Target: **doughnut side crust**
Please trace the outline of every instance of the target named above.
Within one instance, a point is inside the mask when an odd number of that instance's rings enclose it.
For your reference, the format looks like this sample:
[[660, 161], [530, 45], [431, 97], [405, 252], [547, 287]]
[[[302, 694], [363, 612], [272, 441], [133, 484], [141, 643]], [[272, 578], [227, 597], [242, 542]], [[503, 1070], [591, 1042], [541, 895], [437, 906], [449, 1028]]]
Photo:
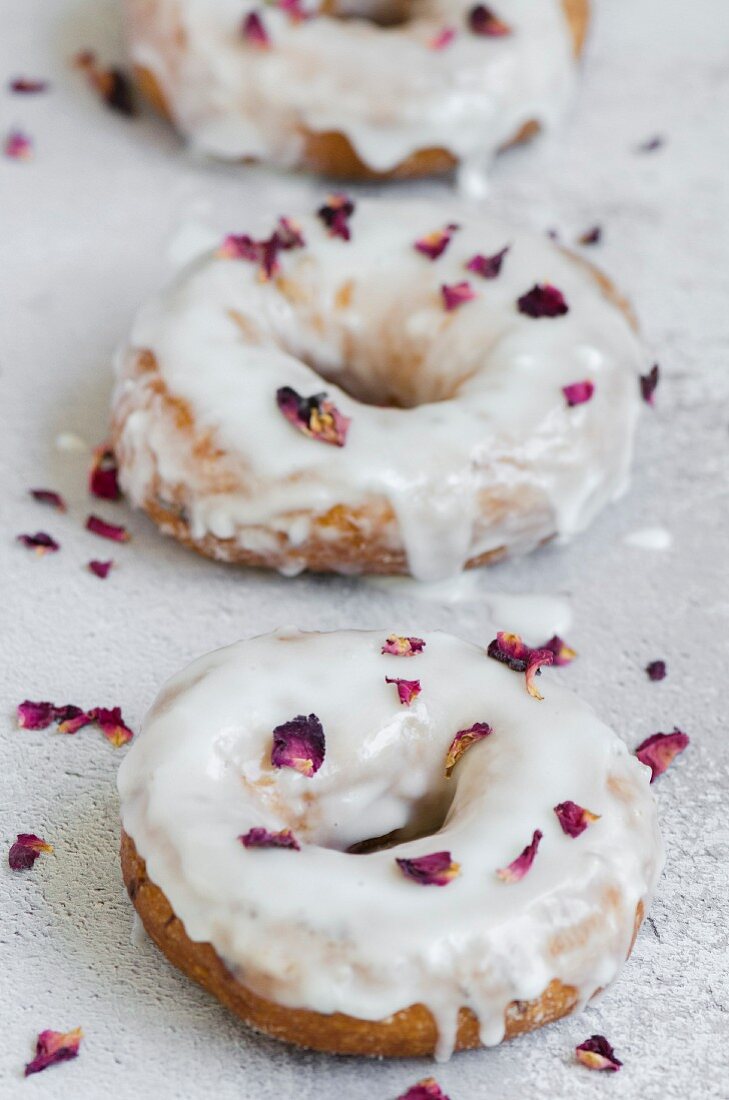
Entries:
[[[412, 1005], [381, 1021], [362, 1020], [340, 1013], [328, 1015], [304, 1009], [290, 1009], [257, 995], [235, 978], [210, 944], [191, 941], [162, 890], [148, 877], [145, 861], [139, 856], [133, 840], [122, 829], [120, 854], [123, 879], [130, 898], [149, 936], [172, 964], [214, 996], [249, 1026], [276, 1039], [302, 1047], [328, 1053], [377, 1057], [416, 1057], [433, 1055], [437, 1042], [437, 1029], [431, 1013], [423, 1004]], [[573, 1012], [578, 1006], [577, 990], [554, 979], [536, 1000], [511, 1002], [505, 1014], [505, 1038], [512, 1038], [555, 1021]], [[461, 1008], [454, 1050], [472, 1049], [481, 1046], [477, 1017], [469, 1008]], [[644, 917], [644, 905], [638, 902], [631, 951]]]

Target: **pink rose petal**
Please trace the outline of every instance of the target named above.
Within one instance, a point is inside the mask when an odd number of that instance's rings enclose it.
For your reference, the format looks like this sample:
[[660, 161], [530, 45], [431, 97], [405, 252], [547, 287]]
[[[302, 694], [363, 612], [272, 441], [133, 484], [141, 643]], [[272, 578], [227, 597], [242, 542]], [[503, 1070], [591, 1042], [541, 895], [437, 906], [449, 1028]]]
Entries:
[[88, 569], [96, 576], [101, 579], [106, 579], [114, 564], [113, 560], [104, 561], [96, 560], [90, 560], [88, 563]]
[[506, 867], [496, 871], [497, 876], [505, 883], [514, 883], [523, 879], [530, 869], [536, 856], [543, 833], [538, 829], [533, 832], [532, 840], [515, 860]]
[[615, 1055], [613, 1048], [604, 1036], [594, 1035], [575, 1048], [576, 1059], [588, 1069], [617, 1072], [623, 1064]]
[[499, 631], [496, 638], [489, 645], [487, 652], [488, 656], [507, 665], [512, 670], [525, 673], [527, 690], [536, 700], [542, 700], [542, 696], [539, 692], [534, 682], [535, 677], [541, 673], [541, 667], [554, 664], [554, 654], [548, 649], [533, 649], [524, 643], [519, 635]]
[[571, 664], [577, 655], [576, 651], [567, 644], [563, 639], [555, 635], [538, 648], [545, 650], [549, 650], [553, 655], [553, 664], [557, 667], [562, 667]]
[[576, 803], [568, 800], [555, 806], [554, 811], [564, 833], [573, 838], [580, 836], [590, 825], [599, 820], [600, 816], [590, 812]]
[[37, 502], [48, 505], [53, 508], [61, 512], [66, 512], [67, 508], [64, 498], [56, 491], [44, 489], [32, 489], [28, 492]]
[[389, 635], [386, 640], [381, 649], [381, 653], [391, 655], [408, 657], [416, 655], [422, 652], [426, 645], [425, 640], [415, 637]]
[[87, 712], [88, 718], [99, 726], [103, 735], [115, 748], [119, 748], [130, 741], [134, 736], [133, 732], [123, 721], [121, 709], [119, 707], [109, 708], [96, 707]]
[[35, 1058], [25, 1066], [25, 1077], [42, 1071], [55, 1064], [73, 1059], [78, 1056], [80, 1044], [83, 1037], [83, 1032], [81, 1028], [77, 1028], [67, 1033], [48, 1030], [42, 1031], [38, 1036], [36, 1045]]
[[277, 768], [288, 767], [309, 778], [313, 777], [323, 764], [325, 753], [325, 735], [320, 721], [314, 713], [308, 716], [300, 715], [291, 720], [276, 727], [273, 731], [273, 740], [271, 758], [272, 765]]
[[260, 248], [257, 242], [248, 234], [230, 234], [225, 237], [215, 254], [220, 258], [258, 262], [260, 256]]
[[419, 680], [410, 680], [385, 677], [385, 683], [396, 685], [400, 703], [409, 707], [421, 692], [421, 685]]
[[490, 735], [493, 731], [489, 723], [477, 722], [471, 726], [457, 732], [451, 743], [446, 756], [445, 769], [446, 777], [450, 776], [456, 764], [463, 754], [474, 744]]
[[659, 776], [665, 772], [676, 757], [686, 749], [690, 742], [688, 735], [675, 727], [672, 733], [655, 733], [642, 742], [635, 750], [635, 755], [640, 762], [651, 768], [651, 783]]
[[414, 246], [415, 250], [426, 256], [429, 260], [433, 261], [440, 257], [446, 250], [451, 240], [454, 233], [460, 227], [456, 224], [451, 223], [422, 237], [414, 242]]
[[568, 406], [572, 407], [580, 405], [590, 401], [594, 395], [595, 387], [593, 383], [587, 379], [583, 381], [574, 383], [561, 388], [564, 395]]
[[30, 870], [41, 853], [49, 853], [53, 851], [53, 847], [44, 840], [34, 834], [22, 834], [17, 834], [17, 838], [9, 850], [8, 861], [10, 868], [15, 871]]
[[245, 834], [238, 838], [245, 848], [278, 848], [300, 850], [300, 846], [294, 835], [290, 829], [285, 829], [275, 832], [271, 832], [261, 827], [253, 827]]
[[7, 136], [4, 142], [3, 150], [5, 156], [11, 159], [27, 161], [31, 159], [33, 155], [33, 143], [30, 136], [18, 130], [13, 130]]
[[94, 534], [112, 541], [123, 542], [129, 541], [131, 537], [124, 527], [109, 523], [94, 515], [90, 515], [87, 519], [86, 524], [86, 528]]
[[453, 26], [445, 26], [429, 41], [429, 48], [437, 52], [446, 49], [454, 41], [457, 32]]
[[475, 299], [478, 296], [471, 286], [467, 281], [463, 281], [457, 284], [447, 285], [441, 285], [441, 292], [444, 306], [447, 312], [452, 312], [464, 304]]
[[252, 11], [247, 14], [243, 20], [241, 27], [241, 34], [245, 41], [256, 50], [266, 50], [270, 48], [271, 43], [270, 38], [260, 14], [256, 11]]
[[118, 467], [116, 458], [112, 449], [107, 446], [103, 445], [95, 450], [91, 467], [89, 473], [88, 486], [90, 493], [98, 498], [113, 501], [118, 500], [121, 494], [118, 482]]
[[495, 279], [500, 273], [505, 256], [510, 250], [510, 246], [505, 246], [502, 250], [490, 256], [479, 254], [475, 254], [465, 265], [467, 269], [479, 275], [485, 279]]
[[442, 1090], [435, 1079], [432, 1076], [419, 1081], [398, 1098], [398, 1100], [449, 1100], [449, 1098]]
[[342, 414], [323, 392], [309, 397], [304, 397], [291, 387], [286, 386], [278, 389], [276, 393], [277, 405], [284, 417], [302, 433], [322, 442], [341, 447], [345, 445], [351, 419]]
[[455, 878], [460, 872], [460, 865], [452, 861], [450, 852], [442, 851], [420, 857], [410, 858], [396, 858], [396, 863], [404, 876], [421, 885], [428, 886], [445, 886]]

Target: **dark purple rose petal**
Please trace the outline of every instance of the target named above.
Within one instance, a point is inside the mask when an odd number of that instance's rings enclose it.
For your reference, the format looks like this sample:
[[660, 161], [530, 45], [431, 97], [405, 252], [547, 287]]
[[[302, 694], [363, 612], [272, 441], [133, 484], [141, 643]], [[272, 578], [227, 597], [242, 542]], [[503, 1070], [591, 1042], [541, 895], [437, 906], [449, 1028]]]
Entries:
[[543, 833], [538, 829], [533, 832], [532, 840], [515, 860], [506, 867], [496, 870], [497, 875], [504, 883], [514, 883], [520, 881], [529, 871], [534, 861]]
[[590, 825], [599, 820], [600, 816], [590, 812], [576, 803], [568, 800], [555, 806], [554, 811], [564, 833], [573, 838], [580, 836]]
[[274, 231], [279, 243], [279, 247], [283, 250], [287, 250], [305, 247], [306, 243], [303, 233], [299, 224], [292, 218], [285, 216], [281, 216], [278, 221], [277, 227]]
[[675, 727], [672, 733], [657, 733], [650, 736], [636, 748], [635, 755], [641, 762], [651, 768], [651, 783], [659, 776], [665, 772], [677, 756], [684, 751], [690, 742], [688, 735]]
[[277, 768], [286, 767], [294, 769], [304, 776], [311, 778], [322, 766], [325, 754], [325, 735], [320, 721], [314, 713], [308, 716], [300, 715], [291, 720], [276, 727], [273, 731], [273, 741], [271, 757], [271, 764]]
[[426, 645], [425, 640], [415, 637], [400, 636], [392, 634], [388, 636], [381, 649], [381, 653], [391, 655], [408, 657], [416, 655], [422, 652]]
[[17, 536], [17, 541], [21, 542], [26, 548], [34, 550], [40, 557], [46, 553], [57, 552], [60, 548], [60, 544], [51, 536], [45, 532], [39, 531], [32, 535], [28, 534], [22, 534]]
[[667, 673], [667, 669], [666, 662], [662, 660], [656, 660], [649, 663], [646, 667], [646, 672], [650, 681], [660, 681], [664, 679]]
[[242, 260], [257, 262], [260, 258], [260, 246], [249, 234], [228, 234], [216, 252], [219, 258]]
[[94, 515], [90, 515], [87, 519], [86, 524], [86, 528], [93, 533], [101, 537], [114, 541], [121, 542], [125, 542], [129, 541], [131, 537], [124, 527], [109, 523]]
[[460, 872], [460, 865], [452, 861], [451, 853], [447, 851], [442, 851], [420, 857], [410, 858], [397, 858], [396, 862], [404, 876], [421, 885], [445, 886], [455, 878]]
[[656, 151], [665, 145], [666, 139], [661, 135], [656, 135], [641, 143], [636, 147], [636, 151], [642, 153], [650, 153]]
[[15, 94], [36, 94], [46, 92], [50, 86], [46, 80], [23, 77], [19, 77], [10, 81], [8, 87], [11, 92]]
[[66, 512], [67, 508], [65, 501], [61, 495], [55, 491], [44, 489], [32, 489], [28, 492], [37, 502], [48, 505], [61, 512]]
[[291, 387], [286, 386], [277, 389], [276, 398], [278, 407], [286, 419], [304, 434], [326, 443], [341, 447], [345, 445], [351, 419], [342, 414], [332, 402], [328, 400], [325, 393], [317, 394], [310, 397], [303, 397]]
[[507, 665], [512, 670], [525, 673], [527, 690], [532, 697], [539, 700], [543, 698], [536, 687], [534, 680], [536, 676], [540, 674], [542, 666], [554, 664], [554, 654], [548, 649], [533, 649], [524, 643], [519, 635], [499, 631], [496, 638], [489, 645], [487, 651], [488, 656]]
[[245, 41], [255, 49], [264, 50], [270, 48], [271, 42], [262, 18], [258, 12], [252, 11], [245, 16], [241, 26], [241, 34]]
[[477, 722], [471, 726], [457, 732], [451, 743], [446, 756], [445, 769], [446, 777], [450, 776], [456, 764], [464, 753], [474, 744], [490, 735], [493, 731], [489, 723]]
[[73, 1059], [78, 1056], [80, 1044], [83, 1037], [83, 1032], [81, 1028], [77, 1028], [65, 1034], [47, 1029], [38, 1035], [34, 1059], [25, 1066], [25, 1077], [42, 1071], [55, 1064]]
[[421, 685], [419, 680], [410, 680], [385, 677], [385, 683], [396, 685], [400, 703], [409, 707], [421, 692]]
[[573, 407], [589, 402], [593, 397], [595, 389], [594, 383], [588, 380], [584, 380], [563, 387], [562, 391], [564, 395], [568, 406]]
[[101, 579], [106, 579], [114, 564], [113, 560], [104, 561], [96, 560], [90, 560], [88, 563], [89, 570], [96, 576]]
[[510, 35], [512, 31], [509, 26], [495, 15], [490, 8], [482, 4], [478, 4], [469, 11], [467, 18], [468, 26], [473, 34], [488, 37], [502, 37]]
[[575, 659], [577, 655], [576, 651], [567, 644], [561, 637], [555, 635], [539, 648], [543, 650], [549, 650], [553, 655], [553, 664], [557, 667], [561, 667], [569, 665]]
[[58, 723], [58, 729], [60, 733], [65, 734], [72, 735], [91, 723], [92, 719], [88, 713], [77, 706], [71, 705], [68, 705], [54, 708], [54, 721]]
[[655, 400], [655, 393], [659, 383], [660, 373], [659, 365], [655, 363], [647, 374], [640, 376], [640, 389], [643, 400], [653, 407]]
[[576, 1059], [589, 1069], [617, 1072], [623, 1064], [615, 1055], [613, 1048], [604, 1036], [594, 1035], [575, 1048]]
[[441, 285], [441, 291], [444, 307], [447, 312], [452, 312], [467, 302], [471, 301], [477, 297], [476, 293], [466, 280], [457, 284], [445, 285]]
[[449, 1098], [442, 1090], [433, 1076], [420, 1080], [397, 1099], [400, 1100], [449, 1100]]
[[602, 230], [599, 225], [595, 225], [581, 234], [578, 238], [578, 243], [585, 246], [590, 246], [600, 243], [602, 236]]
[[343, 193], [336, 193], [329, 196], [326, 202], [318, 209], [317, 214], [328, 230], [331, 237], [338, 237], [346, 241], [351, 240], [351, 230], [349, 224], [349, 220], [354, 213], [355, 207], [353, 200]]
[[278, 848], [300, 850], [300, 846], [294, 835], [290, 829], [285, 829], [275, 832], [271, 832], [261, 827], [253, 827], [245, 834], [238, 838], [245, 848]]
[[53, 851], [53, 847], [41, 838], [34, 834], [21, 834], [17, 834], [17, 838], [9, 850], [8, 861], [10, 868], [15, 871], [24, 871], [32, 868], [36, 860], [42, 852], [49, 853]]
[[121, 494], [118, 482], [118, 466], [114, 452], [108, 446], [101, 446], [95, 450], [92, 465], [89, 472], [88, 486], [90, 493], [98, 498], [113, 501], [118, 500]]
[[6, 137], [3, 147], [3, 151], [5, 156], [11, 159], [20, 160], [30, 160], [33, 155], [33, 143], [30, 136], [17, 129], [11, 131]]
[[475, 254], [465, 265], [467, 269], [479, 275], [485, 279], [495, 279], [500, 273], [504, 259], [507, 254], [510, 250], [510, 246], [505, 246], [502, 250], [490, 256], [479, 254]]
[[425, 235], [421, 238], [415, 241], [414, 247], [417, 251], [426, 256], [432, 261], [440, 257], [446, 250], [451, 240], [454, 233], [460, 227], [456, 224], [451, 223], [442, 228]]
[[536, 284], [527, 292], [518, 299], [517, 305], [520, 312], [532, 318], [555, 318], [566, 314], [569, 308], [561, 291], [552, 285], [545, 282], [545, 284]]

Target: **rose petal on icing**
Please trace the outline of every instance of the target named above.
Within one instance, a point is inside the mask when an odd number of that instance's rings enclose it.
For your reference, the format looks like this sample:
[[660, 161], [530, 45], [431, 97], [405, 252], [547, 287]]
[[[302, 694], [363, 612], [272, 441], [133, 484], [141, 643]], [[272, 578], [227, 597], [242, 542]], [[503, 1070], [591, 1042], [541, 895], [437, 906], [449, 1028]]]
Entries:
[[351, 230], [348, 222], [355, 209], [355, 202], [344, 193], [335, 193], [328, 196], [327, 200], [317, 211], [318, 216], [327, 228], [331, 237], [338, 237], [346, 241], [351, 240]]
[[636, 151], [642, 153], [648, 153], [653, 152], [663, 147], [666, 141], [665, 137], [661, 135], [656, 135], [639, 144], [636, 148]]
[[497, 876], [505, 883], [514, 883], [521, 880], [531, 868], [543, 835], [540, 829], [535, 829], [531, 841], [516, 859], [506, 867], [496, 871]]
[[90, 560], [88, 563], [88, 569], [96, 576], [101, 579], [106, 579], [114, 564], [113, 560], [104, 561], [96, 560]]
[[508, 24], [497, 17], [490, 8], [482, 4], [477, 4], [468, 12], [467, 21], [471, 32], [477, 35], [489, 37], [502, 37], [510, 35], [512, 31]]
[[553, 664], [557, 667], [562, 667], [568, 665], [575, 659], [577, 655], [576, 651], [567, 644], [563, 639], [555, 635], [538, 648], [545, 650], [549, 650], [553, 655]]
[[463, 281], [459, 283], [448, 285], [443, 284], [441, 287], [441, 292], [445, 309], [449, 312], [478, 297], [468, 281]]
[[588, 826], [599, 820], [600, 816], [590, 812], [576, 803], [568, 800], [555, 806], [554, 811], [564, 833], [573, 838], [580, 836]]
[[281, 216], [278, 221], [275, 233], [278, 239], [280, 248], [286, 250], [305, 247], [306, 243], [301, 227], [296, 220], [287, 216]]
[[28, 491], [36, 501], [50, 506], [61, 512], [66, 512], [67, 508], [64, 498], [56, 491], [44, 489], [32, 489]]
[[19, 77], [10, 81], [8, 85], [9, 91], [15, 94], [35, 94], [42, 93], [48, 90], [49, 84], [46, 80], [23, 77]]
[[10, 159], [21, 160], [30, 160], [33, 155], [33, 144], [30, 136], [17, 129], [9, 132], [4, 141], [3, 149], [4, 155]]
[[51, 536], [47, 532], [39, 531], [32, 535], [28, 534], [21, 534], [17, 536], [17, 541], [21, 542], [26, 548], [34, 550], [38, 556], [42, 556], [47, 553], [57, 552], [60, 548], [60, 544]]
[[277, 768], [286, 767], [294, 769], [304, 776], [311, 778], [321, 767], [325, 757], [325, 735], [319, 718], [313, 713], [308, 716], [300, 715], [276, 727], [273, 731], [273, 741], [271, 757], [271, 764]]
[[260, 246], [249, 234], [228, 234], [218, 248], [216, 254], [218, 258], [247, 260], [257, 262], [260, 258]]
[[241, 34], [245, 41], [254, 48], [260, 50], [264, 50], [269, 49], [271, 44], [270, 39], [262, 18], [260, 14], [255, 11], [251, 11], [244, 17], [241, 27]]
[[497, 277], [500, 273], [505, 256], [510, 250], [510, 246], [506, 246], [498, 252], [490, 256], [479, 254], [475, 254], [465, 265], [468, 270], [480, 275], [486, 279], [492, 279]]
[[635, 755], [641, 762], [651, 768], [651, 783], [659, 776], [664, 773], [678, 755], [683, 752], [690, 742], [688, 735], [675, 727], [672, 733], [659, 732], [650, 736], [636, 748]]
[[661, 660], [656, 660], [651, 662], [647, 665], [645, 670], [648, 676], [651, 681], [661, 681], [666, 677], [667, 671], [666, 661]]
[[517, 304], [519, 311], [532, 318], [555, 318], [566, 314], [569, 308], [561, 291], [549, 283], [536, 284], [527, 292], [518, 299]]
[[320, 441], [341, 447], [345, 445], [351, 419], [342, 414], [332, 402], [328, 400], [325, 393], [304, 397], [291, 387], [287, 386], [277, 389], [276, 400], [279, 409], [287, 420], [303, 433]]
[[416, 655], [422, 652], [426, 646], [426, 642], [422, 639], [416, 637], [398, 636], [393, 634], [388, 636], [382, 647], [381, 652], [383, 654], [408, 657]]
[[117, 707], [111, 708], [95, 707], [88, 711], [86, 717], [98, 725], [105, 738], [116, 748], [128, 743], [134, 736], [133, 732], [123, 721], [121, 709]]
[[398, 1100], [449, 1100], [449, 1098], [442, 1090], [433, 1076], [419, 1081], [398, 1098]]
[[32, 868], [39, 855], [44, 852], [49, 853], [53, 851], [53, 847], [41, 838], [34, 834], [26, 834], [22, 833], [17, 835], [17, 838], [9, 850], [8, 861], [10, 868], [15, 871], [23, 871]]
[[90, 493], [98, 498], [108, 500], [118, 500], [121, 494], [118, 482], [118, 467], [116, 457], [112, 449], [105, 444], [95, 449], [88, 479], [88, 486]]
[[554, 654], [547, 648], [533, 649], [524, 643], [519, 635], [505, 632], [498, 632], [496, 637], [489, 645], [487, 651], [488, 656], [505, 664], [512, 670], [525, 673], [527, 690], [532, 697], [539, 700], [543, 698], [536, 687], [534, 680], [544, 665], [550, 665], [554, 663]]
[[595, 388], [594, 383], [588, 380], [583, 381], [570, 384], [562, 388], [568, 407], [572, 407], [583, 404], [590, 401], [594, 394]]
[[602, 238], [602, 229], [600, 225], [595, 225], [581, 234], [577, 239], [578, 243], [582, 245], [587, 246], [598, 244]]
[[116, 525], [109, 523], [94, 515], [90, 515], [87, 519], [86, 524], [86, 528], [93, 533], [99, 536], [113, 541], [122, 542], [126, 542], [130, 540], [131, 536], [123, 526]]
[[277, 0], [277, 7], [287, 15], [293, 23], [299, 23], [303, 21], [314, 17], [315, 13], [307, 10], [303, 7], [302, 0]]
[[271, 832], [261, 827], [253, 827], [245, 834], [238, 838], [245, 848], [279, 848], [300, 850], [300, 845], [290, 829], [285, 829], [275, 832]]
[[91, 88], [99, 95], [109, 108], [127, 117], [131, 117], [137, 114], [134, 98], [132, 84], [126, 73], [116, 67], [105, 67], [100, 64], [94, 51], [84, 49], [75, 56], [74, 65], [84, 73]]
[[414, 242], [414, 247], [417, 251], [426, 256], [433, 262], [444, 253], [450, 242], [454, 233], [460, 227], [456, 224], [448, 224], [442, 228], [425, 235]]
[[617, 1072], [623, 1064], [615, 1055], [613, 1048], [604, 1036], [594, 1035], [575, 1048], [575, 1054], [578, 1061], [589, 1069]]
[[26, 700], [17, 706], [17, 721], [19, 727], [31, 730], [38, 730], [47, 728], [55, 719], [55, 713], [56, 709], [53, 703], [42, 701], [38, 702]]
[[445, 26], [429, 41], [429, 48], [435, 51], [441, 51], [445, 49], [452, 43], [456, 36], [456, 29], [451, 26]]
[[275, 232], [269, 238], [259, 242], [260, 264], [260, 277], [265, 281], [269, 280], [275, 274], [279, 271], [280, 267], [278, 259], [278, 255], [282, 248], [279, 238]]
[[472, 726], [457, 732], [451, 743], [446, 756], [445, 769], [446, 777], [450, 776], [456, 764], [463, 754], [474, 744], [490, 735], [494, 731], [488, 723], [476, 722]]
[[43, 1030], [37, 1037], [35, 1056], [25, 1067], [25, 1077], [42, 1071], [55, 1064], [73, 1059], [78, 1056], [80, 1044], [83, 1037], [83, 1032], [81, 1028], [77, 1028], [67, 1033], [63, 1033], [51, 1030]]
[[404, 876], [421, 885], [445, 886], [460, 873], [460, 865], [452, 861], [450, 851], [441, 851], [420, 857], [408, 858], [396, 858], [396, 862]]
[[396, 685], [400, 703], [409, 707], [421, 692], [421, 685], [419, 680], [410, 680], [385, 677], [385, 683]]
[[655, 363], [647, 374], [640, 376], [640, 389], [643, 400], [653, 407], [655, 399], [655, 393], [658, 386], [660, 375], [660, 370], [659, 365]]

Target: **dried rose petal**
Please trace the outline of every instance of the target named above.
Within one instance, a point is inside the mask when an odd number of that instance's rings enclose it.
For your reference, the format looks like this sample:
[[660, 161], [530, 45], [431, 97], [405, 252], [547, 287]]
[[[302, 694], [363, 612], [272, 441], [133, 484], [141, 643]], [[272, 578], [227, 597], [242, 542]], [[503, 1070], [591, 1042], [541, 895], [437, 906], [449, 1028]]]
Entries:
[[279, 238], [275, 232], [268, 238], [258, 243], [261, 265], [259, 275], [264, 282], [270, 279], [280, 270], [280, 265], [278, 259], [278, 254], [282, 247]]
[[655, 392], [658, 386], [660, 374], [659, 364], [655, 363], [647, 374], [640, 376], [640, 389], [643, 400], [650, 405], [654, 405]]
[[539, 700], [543, 698], [534, 684], [534, 678], [540, 674], [542, 665], [553, 665], [555, 656], [549, 648], [533, 649], [524, 643], [519, 635], [499, 631], [496, 638], [489, 645], [487, 651], [488, 656], [505, 664], [514, 671], [525, 672], [527, 690], [532, 697]]
[[451, 853], [446, 850], [420, 857], [395, 859], [403, 875], [421, 885], [445, 886], [460, 873], [460, 865], [452, 861]]
[[618, 1071], [623, 1064], [615, 1055], [613, 1048], [604, 1036], [594, 1035], [575, 1048], [576, 1059], [590, 1070], [602, 1070], [612, 1072]]
[[504, 258], [510, 250], [510, 246], [505, 246], [502, 250], [490, 256], [479, 254], [475, 254], [465, 265], [468, 270], [480, 275], [486, 279], [492, 279], [497, 277], [501, 270]]
[[91, 50], [83, 50], [74, 57], [74, 65], [84, 73], [90, 86], [103, 100], [109, 108], [127, 117], [133, 117], [137, 113], [134, 100], [132, 84], [126, 73], [116, 67], [105, 67], [99, 64], [96, 54]]
[[49, 85], [46, 80], [22, 77], [18, 77], [10, 81], [8, 87], [11, 92], [17, 94], [35, 94], [42, 93], [48, 90]]
[[46, 532], [40, 531], [33, 535], [23, 534], [17, 536], [17, 541], [21, 542], [26, 548], [34, 550], [40, 557], [46, 553], [57, 552], [60, 548], [60, 544]]
[[296, 220], [287, 216], [281, 216], [278, 220], [277, 226], [275, 230], [275, 234], [278, 239], [280, 248], [284, 250], [305, 247], [306, 243], [301, 227]]
[[422, 653], [427, 643], [422, 639], [415, 637], [389, 635], [381, 649], [381, 653], [390, 655], [410, 657]]
[[261, 16], [258, 12], [252, 11], [245, 16], [241, 26], [241, 34], [245, 41], [254, 48], [260, 50], [264, 50], [269, 49], [271, 44], [269, 36]]
[[587, 246], [598, 244], [602, 238], [602, 230], [599, 225], [595, 225], [581, 234], [578, 238], [578, 243], [582, 245]]
[[433, 1076], [419, 1081], [398, 1098], [398, 1100], [449, 1100], [449, 1098], [442, 1090]]
[[275, 832], [271, 832], [261, 827], [253, 827], [245, 834], [238, 838], [245, 848], [279, 848], [300, 850], [300, 845], [290, 829], [285, 829]]
[[6, 157], [18, 160], [30, 160], [33, 155], [33, 144], [30, 136], [18, 130], [12, 130], [7, 136], [4, 143], [3, 150]]
[[666, 662], [662, 660], [656, 660], [649, 663], [646, 667], [646, 672], [650, 681], [660, 681], [664, 679], [667, 673], [667, 669]]
[[338, 237], [348, 242], [351, 238], [351, 232], [349, 224], [349, 220], [355, 209], [354, 201], [343, 193], [336, 193], [328, 196], [326, 203], [318, 209], [317, 214], [329, 231], [329, 236]]
[[417, 251], [426, 256], [432, 261], [436, 260], [444, 253], [450, 242], [454, 233], [458, 230], [459, 226], [457, 224], [451, 223], [422, 237], [414, 242], [414, 247]]
[[37, 702], [26, 700], [17, 706], [17, 719], [19, 727], [31, 730], [38, 730], [47, 728], [55, 719], [56, 706], [49, 702]]
[[103, 444], [94, 451], [92, 463], [89, 473], [88, 486], [91, 494], [101, 499], [112, 500], [118, 500], [121, 494], [118, 482], [118, 467], [116, 457], [112, 449]]
[[564, 833], [574, 839], [583, 833], [588, 826], [599, 820], [600, 816], [591, 812], [572, 801], [568, 800], [555, 806], [554, 811], [556, 815]]
[[474, 744], [490, 735], [493, 731], [488, 723], [476, 722], [472, 726], [457, 732], [453, 739], [446, 755], [445, 770], [446, 777], [450, 776], [456, 764], [463, 754]]
[[25, 1077], [42, 1071], [55, 1064], [73, 1059], [78, 1056], [80, 1044], [83, 1037], [83, 1032], [81, 1028], [77, 1028], [67, 1033], [63, 1033], [50, 1030], [42, 1031], [37, 1038], [35, 1058], [25, 1066]]
[[399, 700], [401, 704], [408, 706], [416, 699], [421, 692], [421, 685], [419, 680], [407, 680], [403, 679], [386, 677], [385, 682], [389, 684], [396, 684]]
[[568, 665], [575, 659], [577, 655], [576, 651], [572, 648], [562, 639], [556, 634], [539, 648], [547, 651], [548, 649], [553, 655], [553, 664], [557, 667], [562, 667]]
[[656, 135], [639, 144], [636, 148], [636, 152], [646, 153], [653, 152], [663, 147], [666, 140], [662, 135]]
[[32, 489], [28, 491], [36, 501], [50, 506], [61, 512], [66, 512], [67, 508], [65, 501], [61, 495], [55, 491], [44, 489]]
[[291, 387], [286, 386], [278, 389], [276, 394], [277, 406], [287, 420], [303, 433], [320, 441], [341, 447], [345, 445], [351, 419], [342, 414], [332, 402], [328, 400], [325, 393], [304, 397], [299, 394]]
[[273, 731], [273, 743], [270, 763], [276, 768], [289, 767], [310, 778], [318, 771], [324, 761], [325, 751], [325, 735], [319, 718], [313, 713], [308, 716], [300, 715], [291, 720], [276, 727]]
[[589, 402], [593, 397], [595, 389], [594, 383], [588, 380], [583, 381], [570, 384], [562, 388], [568, 407], [572, 407]]
[[124, 527], [108, 523], [99, 517], [91, 514], [87, 519], [86, 524], [86, 528], [90, 531], [99, 536], [114, 541], [121, 542], [125, 542], [129, 541], [131, 537]]
[[561, 291], [552, 285], [545, 282], [545, 284], [536, 284], [526, 293], [518, 299], [517, 304], [519, 311], [532, 318], [555, 318], [566, 314], [569, 308]]
[[444, 26], [429, 42], [429, 48], [435, 51], [441, 51], [445, 49], [452, 43], [456, 36], [456, 29], [450, 26]]
[[91, 723], [92, 719], [88, 713], [77, 706], [71, 705], [54, 708], [54, 719], [58, 724], [59, 733], [72, 735]]
[[543, 833], [537, 828], [533, 834], [531, 841], [516, 859], [506, 867], [496, 871], [497, 876], [505, 883], [514, 883], [520, 881], [530, 869], [536, 856]]
[[249, 234], [228, 234], [217, 250], [216, 254], [218, 258], [237, 259], [252, 261], [258, 261], [260, 257], [260, 249], [258, 244]]
[[114, 564], [113, 560], [104, 561], [96, 560], [90, 560], [88, 563], [88, 569], [96, 576], [101, 579], [106, 579]]
[[306, 10], [303, 6], [301, 0], [277, 0], [277, 7], [282, 11], [295, 23], [299, 23], [303, 21], [314, 17], [314, 12]]
[[98, 725], [106, 739], [116, 748], [128, 743], [134, 736], [133, 732], [123, 721], [121, 709], [117, 707], [111, 708], [96, 707], [87, 712], [86, 717]]
[[8, 860], [10, 868], [15, 871], [23, 871], [32, 868], [39, 855], [44, 852], [49, 853], [53, 851], [53, 847], [35, 834], [18, 834], [16, 839], [9, 851]]
[[441, 285], [441, 292], [445, 309], [449, 312], [454, 310], [477, 297], [476, 293], [472, 288], [469, 282], [463, 281], [457, 284], [447, 285]]
[[688, 735], [675, 727], [672, 733], [663, 733], [659, 732], [650, 736], [636, 748], [635, 755], [641, 762], [651, 768], [651, 783], [659, 776], [665, 772], [677, 755], [683, 752], [690, 742]]
[[511, 28], [494, 14], [486, 5], [478, 4], [469, 11], [467, 18], [469, 28], [474, 34], [489, 37], [503, 37], [512, 34]]

